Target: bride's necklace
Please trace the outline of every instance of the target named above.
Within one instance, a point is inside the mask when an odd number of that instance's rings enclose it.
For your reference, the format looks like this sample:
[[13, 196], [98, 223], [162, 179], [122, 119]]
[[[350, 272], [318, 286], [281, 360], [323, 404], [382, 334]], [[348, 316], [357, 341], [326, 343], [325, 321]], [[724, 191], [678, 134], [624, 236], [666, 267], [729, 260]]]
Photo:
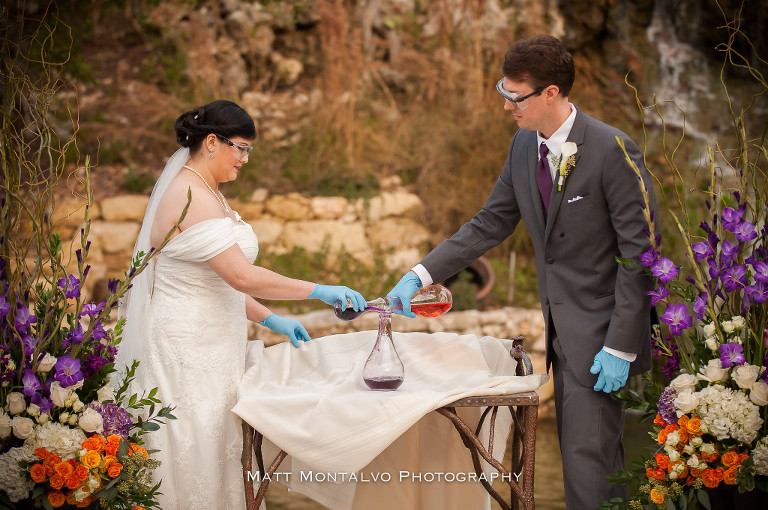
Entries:
[[207, 188], [208, 188], [211, 193], [217, 200], [223, 208], [226, 214], [229, 214], [229, 208], [225, 204], [222, 198], [220, 193], [215, 192], [211, 186], [207, 182], [203, 176], [197, 171], [191, 167], [183, 164], [183, 167], [191, 171], [199, 177]]

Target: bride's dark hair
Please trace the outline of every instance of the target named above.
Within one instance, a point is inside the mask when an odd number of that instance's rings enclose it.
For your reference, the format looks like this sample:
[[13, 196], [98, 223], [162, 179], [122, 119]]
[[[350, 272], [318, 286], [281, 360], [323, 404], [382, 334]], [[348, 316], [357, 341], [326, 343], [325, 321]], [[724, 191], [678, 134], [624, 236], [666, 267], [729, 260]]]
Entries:
[[211, 133], [230, 138], [239, 136], [251, 140], [256, 139], [256, 132], [254, 122], [248, 113], [236, 103], [226, 100], [217, 100], [202, 106], [198, 106], [178, 117], [174, 125], [177, 141], [182, 147], [189, 147], [191, 154], [199, 150], [205, 137]]

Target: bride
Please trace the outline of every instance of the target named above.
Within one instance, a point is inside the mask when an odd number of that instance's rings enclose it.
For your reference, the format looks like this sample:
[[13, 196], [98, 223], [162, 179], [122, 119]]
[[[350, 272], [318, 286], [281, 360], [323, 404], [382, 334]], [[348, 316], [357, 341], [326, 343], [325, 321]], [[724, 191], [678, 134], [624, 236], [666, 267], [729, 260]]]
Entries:
[[187, 214], [154, 262], [134, 279], [133, 286], [120, 305], [120, 315], [127, 318], [117, 366], [129, 365], [134, 358], [140, 362], [132, 390], [140, 392], [158, 387], [157, 397], [166, 405], [174, 405], [176, 418], [147, 436], [147, 448], [160, 450], [155, 456], [163, 463], [155, 472], [155, 481], [162, 480], [160, 506], [164, 510], [197, 508], [214, 509], [245, 509], [240, 457], [242, 442], [240, 420], [229, 411], [237, 401], [237, 387], [244, 370], [248, 320], [258, 322], [275, 332], [286, 335], [295, 347], [311, 338], [300, 322], [276, 315], [252, 297], [283, 300], [318, 299], [330, 305], [351, 302], [356, 311], [366, 307], [362, 294], [343, 286], [326, 286], [287, 277], [253, 264], [258, 252], [258, 241], [251, 227], [230, 207], [218, 188], [220, 183], [234, 180], [249, 157], [256, 134], [254, 124], [247, 112], [231, 101], [218, 100], [184, 113], [176, 120], [175, 131], [180, 148], [169, 160], [152, 193], [133, 255], [149, 252], [152, 246], [158, 246], [180, 217], [191, 189], [191, 200]]

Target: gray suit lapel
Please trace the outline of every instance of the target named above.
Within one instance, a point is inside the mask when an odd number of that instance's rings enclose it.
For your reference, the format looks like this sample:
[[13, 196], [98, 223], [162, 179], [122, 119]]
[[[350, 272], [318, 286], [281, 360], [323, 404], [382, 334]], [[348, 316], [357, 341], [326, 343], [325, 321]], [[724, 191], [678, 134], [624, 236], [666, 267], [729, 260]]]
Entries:
[[538, 152], [536, 144], [537, 139], [534, 134], [533, 141], [529, 147], [527, 152], [528, 162], [528, 173], [530, 192], [530, 196], [532, 200], [532, 204], [538, 219], [540, 231], [544, 233], [546, 225], [546, 220], [545, 213], [542, 201], [540, 197], [540, 193], [536, 179], [536, 169], [538, 161]]
[[[547, 240], [551, 231], [565, 194], [568, 181], [567, 177], [560, 192], [557, 188], [559, 178], [559, 170], [556, 175], [550, 205], [549, 213], [545, 231], [544, 240]], [[586, 124], [586, 117], [581, 111], [577, 109], [576, 119], [567, 140], [576, 143], [577, 147], [577, 152], [575, 156], [575, 165], [571, 171], [575, 171], [578, 165], [581, 154]]]

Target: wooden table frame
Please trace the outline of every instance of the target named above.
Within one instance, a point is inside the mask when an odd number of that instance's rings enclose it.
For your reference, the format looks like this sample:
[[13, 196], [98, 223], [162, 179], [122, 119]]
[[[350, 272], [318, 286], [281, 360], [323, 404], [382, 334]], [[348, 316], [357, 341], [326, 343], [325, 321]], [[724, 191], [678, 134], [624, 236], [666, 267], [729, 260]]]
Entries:
[[[539, 398], [535, 391], [515, 394], [494, 396], [475, 396], [463, 398], [435, 410], [453, 423], [464, 444], [470, 451], [475, 471], [484, 488], [503, 510], [518, 510], [521, 503], [524, 510], [534, 510], [534, 476], [536, 431]], [[258, 510], [266, 494], [270, 480], [287, 454], [281, 450], [265, 470], [262, 448], [264, 436], [243, 421], [243, 448], [241, 457], [247, 510]], [[511, 441], [511, 465], [509, 469], [493, 457], [493, 445], [497, 414], [500, 407], [508, 407], [514, 420]], [[509, 354], [518, 360], [516, 375], [528, 375], [533, 373], [532, 365], [522, 346], [524, 336], [512, 337], [513, 346]], [[481, 458], [493, 467], [502, 481], [508, 485], [510, 493], [510, 503], [506, 502], [482, 473]], [[474, 432], [458, 415], [456, 407], [486, 407]], [[479, 438], [482, 426], [489, 415], [489, 438], [487, 448]], [[254, 496], [254, 478], [252, 472], [254, 455], [257, 462], [259, 477], [259, 488]]]

